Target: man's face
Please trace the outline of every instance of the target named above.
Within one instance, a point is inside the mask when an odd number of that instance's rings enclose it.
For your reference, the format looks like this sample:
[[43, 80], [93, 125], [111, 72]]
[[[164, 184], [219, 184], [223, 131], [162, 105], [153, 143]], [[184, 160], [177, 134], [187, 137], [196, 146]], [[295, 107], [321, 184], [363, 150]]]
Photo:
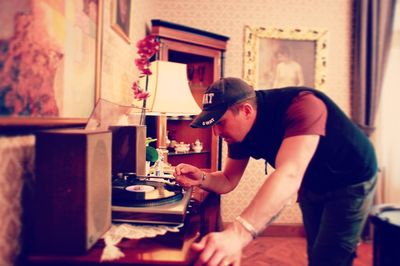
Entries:
[[244, 112], [239, 109], [239, 113], [235, 114], [229, 109], [228, 109], [223, 116], [212, 128], [214, 134], [221, 137], [229, 144], [235, 142], [241, 142], [244, 138], [248, 132], [247, 128], [246, 120], [244, 116]]

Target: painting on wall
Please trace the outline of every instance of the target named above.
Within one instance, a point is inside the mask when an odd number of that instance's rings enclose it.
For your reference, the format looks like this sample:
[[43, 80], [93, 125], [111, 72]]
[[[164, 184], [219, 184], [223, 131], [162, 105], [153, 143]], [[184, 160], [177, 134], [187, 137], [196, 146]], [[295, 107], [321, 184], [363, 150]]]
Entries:
[[327, 32], [322, 30], [300, 29], [264, 28], [263, 27], [253, 28], [245, 26], [245, 48], [244, 79], [256, 89], [264, 89], [285, 87], [292, 86], [304, 86], [316, 88], [322, 90], [326, 82], [326, 72]]
[[131, 4], [131, 0], [112, 0], [111, 17], [111, 22], [112, 20], [111, 26], [117, 34], [118, 34], [128, 43], [130, 43], [129, 31], [130, 31]]
[[11, 1], [1, 1], [1, 16], [2, 26], [0, 30], [0, 125], [20, 125], [55, 124], [84, 121], [89, 117], [99, 96], [101, 27], [101, 0], [79, 0], [75, 1], [59, 0], [52, 1], [40, 0], [33, 1], [23, 0], [15, 4]]

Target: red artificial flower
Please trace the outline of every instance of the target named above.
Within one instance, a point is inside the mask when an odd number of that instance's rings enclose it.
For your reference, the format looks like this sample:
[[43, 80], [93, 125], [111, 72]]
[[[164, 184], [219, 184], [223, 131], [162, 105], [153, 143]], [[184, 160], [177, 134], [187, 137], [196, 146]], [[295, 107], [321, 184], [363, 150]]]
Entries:
[[[154, 54], [158, 51], [160, 47], [160, 43], [156, 40], [156, 36], [152, 35], [148, 35], [143, 39], [138, 41], [136, 45], [139, 58], [136, 58], [134, 62], [140, 72], [140, 77], [148, 76], [152, 74], [150, 67], [151, 63], [149, 61]], [[144, 91], [140, 86], [136, 80], [132, 85], [132, 89], [134, 94], [134, 98], [138, 100], [146, 100], [149, 95], [147, 88]]]
[[140, 100], [145, 100], [149, 96], [149, 92], [145, 91], [142, 90], [140, 86], [139, 86], [137, 82], [133, 82], [132, 87], [132, 89], [134, 93], [134, 98]]

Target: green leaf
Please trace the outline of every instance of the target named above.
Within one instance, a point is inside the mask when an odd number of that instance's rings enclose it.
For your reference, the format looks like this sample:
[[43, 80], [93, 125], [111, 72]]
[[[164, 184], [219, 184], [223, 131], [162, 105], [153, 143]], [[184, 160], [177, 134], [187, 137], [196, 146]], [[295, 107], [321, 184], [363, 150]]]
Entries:
[[152, 139], [154, 138], [147, 137], [145, 141], [146, 146], [147, 145], [152, 142], [156, 141], [158, 139]]
[[158, 153], [156, 149], [154, 147], [150, 146], [146, 146], [146, 161], [155, 162], [158, 160]]

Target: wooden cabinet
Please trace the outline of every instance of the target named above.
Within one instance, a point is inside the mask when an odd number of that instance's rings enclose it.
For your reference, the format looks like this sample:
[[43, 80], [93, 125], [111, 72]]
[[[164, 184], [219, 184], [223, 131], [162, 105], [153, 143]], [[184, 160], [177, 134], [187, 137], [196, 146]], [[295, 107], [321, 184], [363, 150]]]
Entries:
[[29, 254], [22, 254], [20, 261], [21, 265], [36, 266], [68, 266], [75, 265], [86, 266], [139, 265], [179, 265], [183, 266], [188, 265], [193, 265], [199, 254], [190, 249], [190, 246], [208, 233], [221, 230], [220, 203], [220, 197], [216, 194], [211, 193], [206, 197], [202, 197], [197, 194], [193, 194], [193, 201], [191, 205], [183, 227], [179, 228], [179, 232], [169, 232], [160, 236], [137, 239], [122, 239], [118, 246], [125, 255], [121, 258], [110, 261], [102, 261], [101, 259], [105, 244], [104, 239], [99, 239], [91, 249], [84, 253], [77, 255], [38, 254], [31, 251]]
[[[202, 106], [202, 96], [204, 92], [211, 83], [223, 76], [223, 64], [224, 52], [226, 49], [228, 37], [197, 29], [160, 20], [152, 20], [152, 26], [151, 30], [152, 34], [156, 35], [161, 44], [157, 59], [159, 60], [183, 63], [187, 65], [187, 72], [190, 88], [193, 96], [200, 107]], [[174, 165], [181, 163], [188, 163], [209, 171], [215, 171], [220, 168], [219, 155], [219, 138], [213, 135], [211, 128], [205, 129], [194, 129], [190, 127], [191, 120], [187, 118], [169, 117], [167, 120], [167, 130], [169, 133], [169, 139], [179, 142], [192, 143], [198, 138], [203, 144], [203, 150], [200, 152], [176, 153], [171, 151], [168, 155], [168, 162]], [[156, 122], [156, 126], [160, 127], [160, 122]]]

